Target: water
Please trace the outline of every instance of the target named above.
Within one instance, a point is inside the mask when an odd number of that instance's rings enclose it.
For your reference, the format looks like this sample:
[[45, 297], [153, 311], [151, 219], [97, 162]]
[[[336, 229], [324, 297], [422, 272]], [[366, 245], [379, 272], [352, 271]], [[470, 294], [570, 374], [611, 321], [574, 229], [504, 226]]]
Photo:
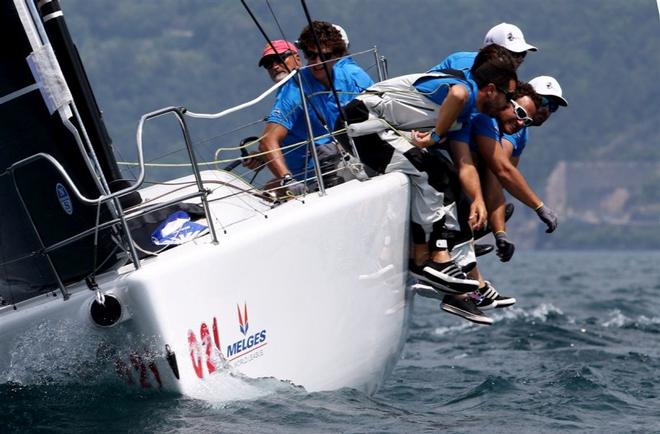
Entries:
[[500, 291], [519, 298], [514, 308], [494, 311], [495, 325], [488, 327], [474, 325], [440, 311], [436, 300], [417, 298], [409, 337], [402, 358], [382, 389], [372, 397], [350, 389], [310, 394], [299, 388], [270, 379], [256, 380], [224, 378], [242, 400], [227, 402], [210, 402], [154, 392], [137, 392], [110, 385], [93, 387], [73, 378], [67, 385], [56, 381], [30, 386], [0, 385], [0, 433], [27, 432], [83, 433], [90, 432], [166, 432], [189, 433], [218, 432], [244, 433], [261, 432], [277, 433], [448, 432], [456, 433], [567, 432], [660, 432], [660, 252], [517, 252], [512, 263], [501, 265], [494, 256], [484, 258], [482, 269]]

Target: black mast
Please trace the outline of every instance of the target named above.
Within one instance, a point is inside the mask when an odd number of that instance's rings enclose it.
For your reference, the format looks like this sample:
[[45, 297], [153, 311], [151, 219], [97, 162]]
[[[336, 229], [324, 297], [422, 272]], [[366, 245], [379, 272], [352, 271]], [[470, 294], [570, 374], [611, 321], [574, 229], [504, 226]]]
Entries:
[[112, 141], [105, 126], [102, 115], [94, 95], [77, 49], [71, 37], [60, 6], [58, 0], [51, 0], [47, 2], [40, 2], [34, 1], [41, 4], [39, 8], [47, 35], [57, 57], [74, 99], [78, 107], [80, 115], [102, 170], [109, 184], [121, 178], [121, 174], [112, 150]]

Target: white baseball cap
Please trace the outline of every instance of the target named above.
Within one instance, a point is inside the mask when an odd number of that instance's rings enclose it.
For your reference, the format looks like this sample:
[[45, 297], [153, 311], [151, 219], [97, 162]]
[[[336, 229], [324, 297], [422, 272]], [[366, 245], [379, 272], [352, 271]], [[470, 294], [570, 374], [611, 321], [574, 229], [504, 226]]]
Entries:
[[343, 40], [346, 46], [346, 49], [348, 49], [349, 45], [350, 42], [348, 38], [347, 33], [344, 28], [336, 24], [333, 24], [333, 27], [340, 32], [342, 40]]
[[542, 96], [549, 96], [554, 97], [559, 105], [565, 107], [568, 105], [566, 100], [562, 97], [562, 90], [557, 80], [550, 76], [538, 76], [529, 81], [529, 83], [534, 89], [536, 93]]
[[484, 46], [492, 44], [496, 44], [503, 47], [512, 52], [519, 53], [529, 51], [537, 51], [536, 47], [526, 43], [522, 31], [516, 25], [505, 23], [500, 23], [489, 30], [484, 39]]

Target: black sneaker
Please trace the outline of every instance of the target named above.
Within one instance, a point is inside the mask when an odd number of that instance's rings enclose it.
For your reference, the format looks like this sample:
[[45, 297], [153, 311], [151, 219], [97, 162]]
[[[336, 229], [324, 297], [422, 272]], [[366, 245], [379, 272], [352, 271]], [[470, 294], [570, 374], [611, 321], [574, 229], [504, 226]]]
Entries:
[[418, 281], [410, 287], [415, 291], [415, 293], [424, 297], [442, 300], [444, 296], [447, 292], [443, 288], [439, 288], [430, 284], [423, 275], [423, 265], [419, 266], [414, 263], [414, 259], [409, 261], [409, 269], [410, 275]]
[[445, 296], [441, 305], [442, 310], [461, 317], [472, 322], [484, 325], [491, 325], [494, 321], [487, 316], [478, 308], [470, 297], [447, 296]]
[[444, 292], [452, 294], [461, 294], [474, 291], [478, 289], [479, 281], [468, 279], [467, 275], [452, 261], [444, 263], [439, 263], [431, 261], [427, 261], [421, 267], [417, 267], [414, 271], [410, 270], [412, 275], [425, 283], [431, 284], [438, 289]]
[[475, 244], [474, 248], [475, 252], [475, 255], [478, 257], [485, 255], [493, 251], [494, 250], [494, 246], [490, 244]]
[[481, 294], [482, 288], [478, 290], [467, 294], [472, 300], [477, 307], [479, 309], [483, 311], [493, 309], [497, 307], [498, 303], [495, 299], [487, 298]]
[[516, 299], [514, 297], [510, 297], [499, 294], [489, 281], [485, 281], [485, 286], [479, 289], [479, 291], [483, 297], [492, 300], [496, 302], [496, 308], [502, 308], [511, 306], [516, 303]]
[[[475, 241], [491, 233], [491, 229], [488, 224], [482, 229], [473, 232], [473, 238]], [[505, 221], [509, 220], [513, 213], [515, 208], [513, 203], [507, 203], [505, 206]]]

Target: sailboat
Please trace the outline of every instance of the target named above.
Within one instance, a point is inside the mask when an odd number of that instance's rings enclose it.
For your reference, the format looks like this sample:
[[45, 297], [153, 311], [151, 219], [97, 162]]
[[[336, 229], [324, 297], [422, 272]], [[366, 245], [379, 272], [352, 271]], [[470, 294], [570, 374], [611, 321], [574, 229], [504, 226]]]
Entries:
[[[401, 355], [412, 307], [412, 295], [407, 279], [409, 204], [409, 183], [405, 175], [394, 173], [365, 180], [356, 178], [326, 189], [318, 172], [319, 189], [300, 200], [279, 201], [226, 170], [200, 168], [186, 119], [193, 113], [183, 107], [168, 107], [143, 115], [137, 130], [138, 177], [132, 180], [123, 179], [97, 103], [57, 1], [8, 0], [2, 3], [1, 27], [13, 38], [3, 51], [3, 77], [0, 86], [0, 116], [5, 124], [0, 132], [0, 367], [2, 381], [26, 384], [52, 377], [54, 371], [75, 377], [93, 365], [96, 379], [112, 378], [135, 386], [196, 396], [213, 385], [213, 378], [227, 371], [250, 378], [273, 378], [316, 391], [348, 387], [372, 393], [378, 389]], [[143, 125], [163, 115], [172, 116], [184, 139], [192, 174], [156, 185], [144, 186]], [[166, 239], [157, 253], [144, 248], [160, 234]], [[211, 117], [241, 109], [243, 104]]]

